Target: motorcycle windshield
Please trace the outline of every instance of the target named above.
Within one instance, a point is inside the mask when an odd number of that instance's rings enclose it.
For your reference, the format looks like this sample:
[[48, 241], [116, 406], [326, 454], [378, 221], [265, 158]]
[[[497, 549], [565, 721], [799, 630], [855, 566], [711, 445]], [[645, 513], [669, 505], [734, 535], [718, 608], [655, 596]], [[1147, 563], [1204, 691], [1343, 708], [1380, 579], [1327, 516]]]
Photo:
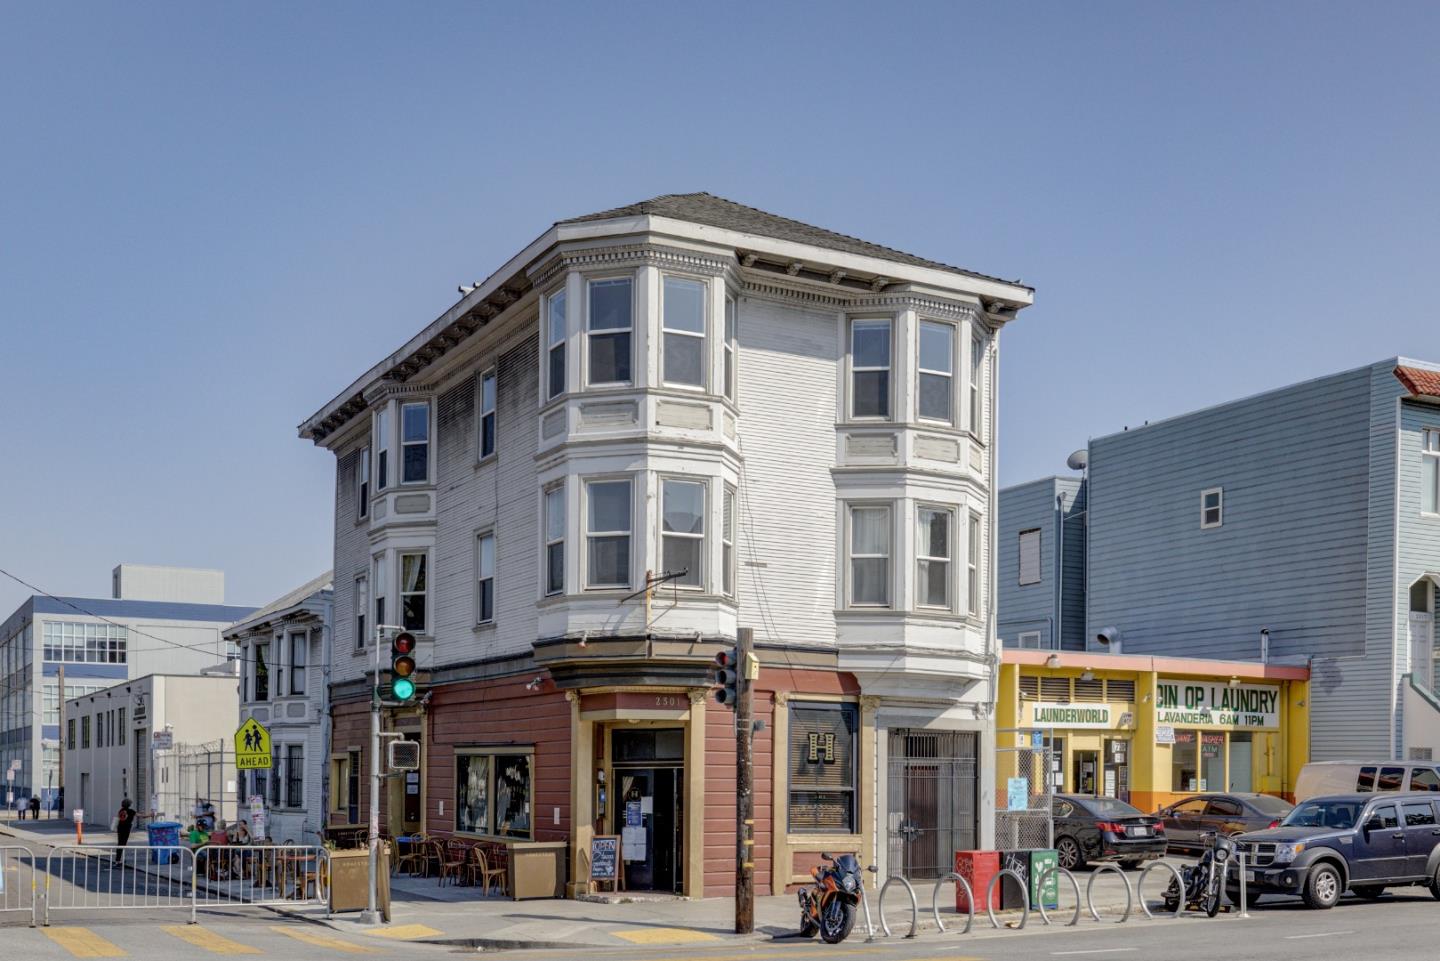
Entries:
[[838, 856], [835, 860], [835, 866], [838, 871], [842, 873], [852, 873], [859, 874], [860, 868], [857, 860], [854, 855], [847, 854]]

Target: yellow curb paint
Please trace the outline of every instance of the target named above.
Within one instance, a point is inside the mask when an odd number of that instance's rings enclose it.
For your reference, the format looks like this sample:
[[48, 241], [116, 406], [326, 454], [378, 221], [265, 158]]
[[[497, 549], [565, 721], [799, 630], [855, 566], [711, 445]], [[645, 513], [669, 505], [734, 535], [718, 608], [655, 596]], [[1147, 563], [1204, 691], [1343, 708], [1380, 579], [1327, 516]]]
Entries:
[[75, 958], [102, 958], [127, 957], [127, 952], [103, 937], [84, 927], [43, 928], [45, 936], [68, 951]]
[[401, 925], [383, 929], [377, 929], [363, 932], [369, 936], [393, 939], [410, 939], [440, 936], [444, 932], [422, 924], [412, 924], [410, 925]]
[[611, 935], [636, 944], [663, 944], [719, 941], [720, 938], [712, 934], [688, 929], [674, 928], [647, 928], [634, 930], [612, 931]]
[[271, 926], [271, 930], [307, 944], [348, 953], [372, 953], [376, 950], [370, 947], [343, 941], [339, 939], [317, 934], [302, 927]]
[[234, 955], [263, 953], [257, 948], [237, 942], [208, 929], [195, 925], [167, 925], [160, 928], [164, 932], [191, 945], [216, 954]]

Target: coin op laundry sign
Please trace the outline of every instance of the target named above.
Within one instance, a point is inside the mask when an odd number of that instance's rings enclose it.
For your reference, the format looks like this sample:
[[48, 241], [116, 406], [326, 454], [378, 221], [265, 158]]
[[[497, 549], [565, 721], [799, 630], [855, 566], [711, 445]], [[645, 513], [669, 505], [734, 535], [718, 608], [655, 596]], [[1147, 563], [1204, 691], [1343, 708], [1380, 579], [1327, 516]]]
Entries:
[[1206, 726], [1232, 728], [1277, 728], [1279, 724], [1278, 702], [1279, 691], [1278, 687], [1162, 678], [1157, 681], [1156, 724], [1172, 726]]

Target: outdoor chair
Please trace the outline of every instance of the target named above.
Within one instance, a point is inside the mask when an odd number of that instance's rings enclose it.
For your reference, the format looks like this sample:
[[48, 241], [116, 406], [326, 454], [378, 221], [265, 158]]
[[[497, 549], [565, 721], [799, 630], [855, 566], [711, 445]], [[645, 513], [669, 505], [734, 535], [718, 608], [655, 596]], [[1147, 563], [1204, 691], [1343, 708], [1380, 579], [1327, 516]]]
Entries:
[[442, 886], [448, 877], [453, 884], [457, 884], [464, 880], [466, 859], [466, 845], [461, 841], [454, 839], [449, 839], [442, 845], [436, 841], [440, 856], [440, 875], [437, 883]]
[[498, 885], [501, 896], [505, 895], [508, 889], [508, 855], [504, 845], [490, 844], [484, 846], [483, 851], [478, 844], [476, 848], [479, 860], [481, 879], [484, 893], [488, 895], [493, 885]]
[[425, 871], [427, 856], [427, 839], [422, 835], [418, 833], [410, 837], [403, 852], [398, 857], [394, 863], [394, 873], [399, 874], [408, 871], [410, 877], [417, 877]]

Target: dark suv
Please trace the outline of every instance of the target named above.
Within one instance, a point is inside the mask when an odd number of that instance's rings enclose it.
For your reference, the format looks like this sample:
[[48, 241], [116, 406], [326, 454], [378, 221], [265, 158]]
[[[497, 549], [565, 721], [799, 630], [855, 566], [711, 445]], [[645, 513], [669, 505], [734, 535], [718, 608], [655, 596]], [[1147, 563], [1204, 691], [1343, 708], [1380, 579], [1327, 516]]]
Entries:
[[[1388, 886], [1425, 885], [1440, 900], [1440, 800], [1432, 793], [1351, 794], [1312, 798], [1301, 803], [1275, 828], [1242, 834], [1236, 838], [1247, 868], [1247, 898], [1252, 902], [1267, 892], [1300, 896], [1308, 907], [1326, 909], [1333, 907], [1347, 887], [1360, 898], [1376, 898]], [[1238, 879], [1232, 873], [1228, 887], [1233, 898], [1238, 889]]]

